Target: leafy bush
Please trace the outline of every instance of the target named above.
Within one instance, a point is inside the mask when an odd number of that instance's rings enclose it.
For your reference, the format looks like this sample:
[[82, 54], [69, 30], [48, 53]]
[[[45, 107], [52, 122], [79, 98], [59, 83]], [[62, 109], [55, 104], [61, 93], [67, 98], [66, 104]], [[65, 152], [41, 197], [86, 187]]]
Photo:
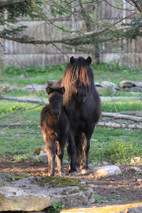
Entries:
[[97, 148], [93, 150], [90, 154], [91, 159], [93, 159], [95, 156], [95, 160], [102, 162], [103, 161], [107, 161], [114, 164], [117, 163], [130, 163], [131, 158], [137, 156], [141, 156], [142, 150], [142, 146], [139, 145], [141, 144], [134, 142], [126, 142], [122, 139], [118, 139], [120, 140], [114, 140], [109, 143], [103, 143], [102, 147], [101, 148]]
[[40, 73], [40, 74], [48, 72], [60, 72], [58, 71], [62, 72], [62, 71], [64, 72], [66, 68], [67, 64], [68, 63], [64, 63], [62, 64], [57, 64], [49, 66], [41, 67], [43, 66], [27, 66], [23, 67], [23, 69], [17, 66], [8, 66], [4, 69], [4, 73], [8, 74], [12, 74], [13, 76], [13, 74], [18, 75], [25, 74], [25, 72], [29, 73], [30, 74], [35, 74]]
[[4, 73], [9, 74], [13, 74], [11, 75], [15, 74], [15, 75], [19, 74], [19, 75], [23, 74], [23, 72], [19, 67], [15, 66], [8, 66], [4, 69]]

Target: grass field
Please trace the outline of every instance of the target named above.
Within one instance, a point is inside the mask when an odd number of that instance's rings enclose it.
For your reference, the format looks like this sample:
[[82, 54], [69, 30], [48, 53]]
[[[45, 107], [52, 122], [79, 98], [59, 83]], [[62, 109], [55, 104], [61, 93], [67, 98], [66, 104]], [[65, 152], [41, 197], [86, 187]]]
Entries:
[[[44, 145], [39, 125], [39, 119], [41, 110], [43, 106], [39, 106], [25, 103], [5, 101], [1, 101], [0, 106], [0, 154], [0, 158], [7, 160], [13, 160], [18, 161], [22, 159], [27, 159], [32, 156], [35, 149]], [[90, 156], [89, 160], [91, 164], [98, 162], [108, 161], [112, 163], [130, 163], [131, 157], [142, 156], [142, 130], [137, 130], [113, 129], [97, 127], [91, 138], [97, 140], [91, 141]], [[106, 80], [118, 83], [122, 80], [138, 80], [142, 79], [142, 74], [139, 70], [129, 69], [124, 66], [120, 66], [117, 64], [106, 64], [104, 63], [99, 66], [92, 65], [95, 75], [95, 80], [100, 82]], [[30, 83], [25, 74], [22, 70], [16, 67], [9, 67], [4, 70], [2, 78], [2, 83], [18, 87], [18, 89], [10, 92], [5, 95], [24, 98], [31, 98], [38, 99], [37, 94], [22, 89]], [[25, 69], [29, 76], [31, 82], [37, 84], [45, 84], [47, 80], [60, 79], [63, 75], [66, 65], [67, 64], [63, 64], [44, 68], [36, 67], [33, 68], [27, 67]], [[117, 109], [119, 112], [126, 111], [138, 111], [142, 110], [142, 102], [140, 98], [140, 94], [134, 95], [119, 92], [114, 98]], [[116, 112], [111, 98], [102, 98], [102, 110], [106, 112]], [[45, 100], [47, 100], [47, 96], [45, 92], [39, 90], [38, 95]], [[5, 124], [18, 124], [25, 124], [25, 126], [11, 127], [4, 127]], [[127, 97], [119, 97], [119, 95]]]

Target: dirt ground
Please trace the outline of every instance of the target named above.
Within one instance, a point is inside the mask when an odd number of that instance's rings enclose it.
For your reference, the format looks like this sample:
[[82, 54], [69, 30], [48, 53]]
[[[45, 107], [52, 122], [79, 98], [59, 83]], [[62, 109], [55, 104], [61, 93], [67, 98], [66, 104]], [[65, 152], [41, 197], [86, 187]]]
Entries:
[[[129, 168], [133, 166], [124, 165], [123, 166], [119, 166], [122, 172], [122, 174], [117, 176], [113, 176], [105, 178], [97, 179], [91, 174], [87, 175], [79, 175], [75, 178], [78, 178], [86, 182], [88, 186], [92, 187], [96, 195], [96, 200], [98, 203], [98, 205], [104, 205], [112, 203], [116, 203], [121, 202], [119, 203], [130, 202], [136, 202], [142, 200], [142, 174], [141, 174]], [[0, 174], [4, 174], [3, 173], [6, 175], [13, 173], [11, 174], [18, 175], [24, 173], [31, 175], [35, 175], [46, 176], [47, 174], [47, 164], [39, 162], [26, 161], [18, 162], [8, 162], [0, 160]], [[142, 169], [142, 165], [138, 165], [136, 166]], [[4, 183], [0, 183], [0, 186], [4, 185]], [[67, 168], [65, 168], [66, 172]]]

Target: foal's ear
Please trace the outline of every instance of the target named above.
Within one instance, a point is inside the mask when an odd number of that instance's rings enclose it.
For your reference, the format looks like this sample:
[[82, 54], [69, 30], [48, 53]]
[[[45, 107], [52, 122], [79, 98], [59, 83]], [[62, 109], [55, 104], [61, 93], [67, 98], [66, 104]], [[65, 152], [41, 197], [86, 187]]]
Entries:
[[72, 56], [70, 59], [70, 63], [73, 64], [75, 62], [75, 58]]
[[52, 92], [52, 88], [48, 87], [47, 86], [46, 91], [48, 94], [48, 95]]
[[87, 64], [90, 65], [92, 61], [92, 59], [89, 55], [88, 58], [86, 60]]
[[63, 94], [65, 93], [65, 88], [63, 87], [60, 88], [60, 93]]

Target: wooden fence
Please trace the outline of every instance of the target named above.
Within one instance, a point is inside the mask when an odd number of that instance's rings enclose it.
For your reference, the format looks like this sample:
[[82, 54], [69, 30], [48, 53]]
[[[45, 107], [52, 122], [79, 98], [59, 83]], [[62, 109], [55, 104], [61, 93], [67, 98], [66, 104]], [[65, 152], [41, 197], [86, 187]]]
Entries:
[[[67, 46], [63, 44], [59, 44], [58, 48], [52, 45], [37, 45], [37, 46], [29, 44], [28, 45], [6, 40], [0, 41], [3, 45], [3, 47], [0, 46], [0, 50], [1, 56], [7, 65], [8, 64], [20, 66], [27, 65], [42, 65], [40, 66], [55, 64], [64, 62], [70, 60], [67, 58], [73, 55], [77, 56], [80, 55], [86, 56], [91, 55], [93, 58], [94, 52], [93, 47], [87, 45], [85, 50], [79, 48], [75, 48]], [[104, 62], [111, 62], [109, 61], [125, 63], [129, 66], [133, 66], [142, 67], [142, 38], [138, 38], [135, 40], [125, 40], [127, 39], [111, 42], [100, 43], [99, 46], [100, 56], [100, 60]], [[56, 28], [51, 25], [39, 20], [31, 21], [21, 21], [17, 24], [23, 25], [27, 25], [30, 27], [26, 30], [26, 34], [33, 36], [37, 39], [48, 39], [46, 40], [63, 38], [65, 35], [64, 33], [60, 33]], [[104, 3], [97, 7], [97, 14], [94, 15], [94, 19], [106, 21], [112, 23], [124, 17], [125, 16], [129, 15], [130, 11], [119, 10], [112, 7], [105, 3]], [[74, 27], [76, 29], [83, 27], [83, 22], [82, 20], [73, 23], [71, 19], [63, 22], [57, 21], [54, 24], [58, 25], [60, 23], [64, 26], [70, 28]], [[109, 2], [115, 2], [110, 0]]]

